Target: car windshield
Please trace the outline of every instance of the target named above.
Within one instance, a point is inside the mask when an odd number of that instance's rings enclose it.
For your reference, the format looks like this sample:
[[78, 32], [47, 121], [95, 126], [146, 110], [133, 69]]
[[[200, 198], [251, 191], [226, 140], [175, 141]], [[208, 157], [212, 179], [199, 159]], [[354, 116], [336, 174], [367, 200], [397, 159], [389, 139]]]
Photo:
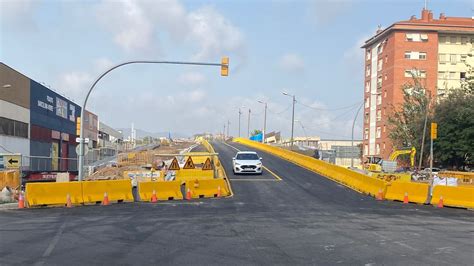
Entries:
[[260, 158], [256, 155], [258, 154], [250, 153], [240, 153], [242, 154], [237, 154], [236, 159], [239, 160], [257, 160]]

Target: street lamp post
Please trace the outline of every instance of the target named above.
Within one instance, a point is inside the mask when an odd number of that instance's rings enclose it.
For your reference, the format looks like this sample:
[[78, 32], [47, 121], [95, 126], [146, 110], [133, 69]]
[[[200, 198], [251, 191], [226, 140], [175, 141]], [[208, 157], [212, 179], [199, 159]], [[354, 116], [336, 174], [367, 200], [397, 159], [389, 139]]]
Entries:
[[287, 92], [282, 92], [284, 96], [285, 95], [291, 97], [292, 97], [292, 120], [291, 133], [290, 146], [290, 150], [293, 150], [294, 134], [294, 117], [295, 107], [296, 99], [295, 95], [288, 94]]
[[241, 117], [242, 113], [241, 108], [246, 108], [245, 106], [241, 106], [240, 108], [239, 106], [238, 112], [239, 116], [238, 127], [238, 136], [241, 137]]
[[259, 100], [258, 102], [262, 104], [264, 104], [264, 122], [262, 134], [262, 143], [265, 143], [266, 126], [267, 110], [267, 102], [264, 102]]
[[87, 103], [89, 97], [92, 91], [98, 82], [105, 76], [112, 71], [120, 67], [131, 64], [162, 64], [185, 65], [190, 65], [213, 66], [221, 66], [221, 75], [227, 76], [227, 71], [226, 73], [222, 72], [223, 67], [224, 68], [228, 69], [228, 57], [226, 62], [223, 57], [222, 63], [214, 63], [192, 62], [168, 61], [142, 60], [128, 61], [114, 66], [110, 68], [103, 73], [95, 80], [91, 86], [88, 91], [81, 109], [80, 126], [79, 152], [78, 169], [78, 180], [82, 181], [84, 174], [84, 146], [85, 142], [84, 137], [84, 116]]
[[[357, 111], [353, 121], [352, 127], [351, 144], [351, 152], [353, 151], [354, 141], [354, 131], [355, 123], [357, 119], [359, 113], [361, 109], [364, 104], [364, 102], [362, 102]], [[354, 166], [354, 157], [352, 153], [351, 155], [351, 168], [355, 167]]]
[[247, 131], [247, 135], [249, 139], [250, 137], [250, 122], [251, 110], [249, 107], [248, 114], [248, 120]]

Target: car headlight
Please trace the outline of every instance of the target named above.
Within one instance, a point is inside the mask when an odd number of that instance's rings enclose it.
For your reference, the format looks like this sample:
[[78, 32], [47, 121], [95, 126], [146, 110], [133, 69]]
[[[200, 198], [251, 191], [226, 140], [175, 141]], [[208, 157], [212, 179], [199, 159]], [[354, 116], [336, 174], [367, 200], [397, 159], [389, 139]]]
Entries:
[[235, 166], [240, 166], [240, 164], [239, 163], [235, 163]]
[[262, 163], [258, 163], [255, 165], [259, 166], [262, 166]]

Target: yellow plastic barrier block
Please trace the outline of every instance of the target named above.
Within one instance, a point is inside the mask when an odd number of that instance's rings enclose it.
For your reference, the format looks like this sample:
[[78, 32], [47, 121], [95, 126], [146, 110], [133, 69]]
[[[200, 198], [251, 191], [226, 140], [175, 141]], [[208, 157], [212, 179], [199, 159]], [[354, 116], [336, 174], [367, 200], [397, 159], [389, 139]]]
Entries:
[[227, 182], [223, 179], [213, 179], [211, 180], [194, 180], [186, 181], [186, 191], [190, 190], [192, 198], [213, 197], [217, 197], [219, 192], [220, 187], [220, 192], [222, 197], [231, 195], [230, 190], [227, 186]]
[[72, 204], [82, 204], [83, 202], [82, 186], [81, 182], [73, 182], [55, 183], [50, 182], [46, 183], [26, 183], [26, 200], [29, 206], [46, 205], [65, 205], [67, 202], [67, 195], [69, 194]]
[[197, 180], [195, 179], [201, 180], [205, 180], [214, 179], [214, 171], [204, 171], [201, 169], [182, 169], [176, 171], [176, 180], [183, 182], [185, 182], [191, 180]]
[[393, 182], [387, 186], [387, 190], [385, 196], [386, 199], [390, 200], [394, 200], [403, 201], [405, 194], [406, 192], [408, 197], [409, 202], [413, 202], [422, 204], [426, 202], [428, 196], [429, 186], [428, 184], [408, 182]]
[[158, 200], [179, 200], [184, 198], [181, 191], [181, 181], [157, 181], [155, 182], [138, 182], [138, 188], [141, 201], [151, 201], [152, 196], [154, 190]]
[[434, 187], [431, 202], [431, 204], [436, 205], [438, 204], [441, 197], [443, 198], [443, 204], [446, 206], [457, 207], [470, 208], [474, 208], [474, 187], [461, 187], [441, 186], [439, 185]]
[[120, 200], [125, 202], [134, 200], [132, 193], [132, 188], [130, 180], [105, 180], [101, 181], [86, 181], [82, 182], [83, 198], [85, 203], [93, 203], [103, 201], [104, 197], [104, 193], [107, 193], [109, 201], [118, 201]]

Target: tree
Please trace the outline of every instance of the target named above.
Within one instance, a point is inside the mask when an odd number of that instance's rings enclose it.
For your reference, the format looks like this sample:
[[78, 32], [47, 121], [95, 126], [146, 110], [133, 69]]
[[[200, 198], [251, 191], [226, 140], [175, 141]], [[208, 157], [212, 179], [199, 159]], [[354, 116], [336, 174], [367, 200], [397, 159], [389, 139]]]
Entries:
[[470, 90], [465, 88], [454, 90], [438, 103], [435, 109], [435, 120], [438, 124], [438, 137], [434, 142], [434, 159], [443, 166], [456, 169], [462, 168], [469, 164], [468, 158], [474, 156], [474, 94], [471, 83]]
[[253, 136], [263, 133], [261, 132], [263, 131], [256, 129], [252, 131], [250, 135]]
[[[389, 138], [391, 139], [395, 149], [415, 147], [418, 153], [420, 152], [423, 140], [423, 134], [425, 122], [425, 117], [429, 123], [431, 119], [430, 102], [430, 97], [428, 96], [426, 88], [422, 85], [419, 78], [414, 75], [413, 76], [412, 82], [403, 85], [401, 88], [403, 92], [403, 103], [398, 106], [392, 106], [392, 112], [389, 116], [388, 120], [389, 132]], [[429, 149], [428, 145], [424, 145], [423, 160], [429, 155]], [[425, 142], [429, 139], [428, 130], [425, 131]]]

